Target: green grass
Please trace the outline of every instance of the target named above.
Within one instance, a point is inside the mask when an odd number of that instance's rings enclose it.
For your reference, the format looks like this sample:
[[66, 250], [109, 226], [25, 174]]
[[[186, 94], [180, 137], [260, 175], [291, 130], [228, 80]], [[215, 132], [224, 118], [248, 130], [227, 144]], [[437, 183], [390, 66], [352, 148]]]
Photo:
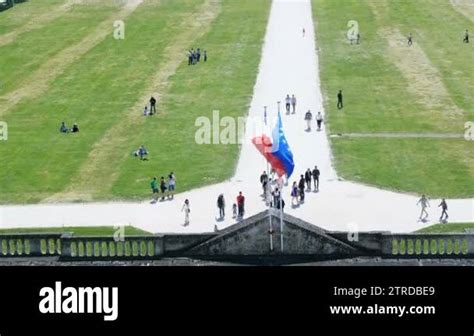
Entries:
[[450, 223], [446, 224], [437, 224], [424, 228], [420, 230], [416, 231], [416, 233], [466, 233], [466, 229], [474, 229], [474, 223]]
[[[67, 68], [40, 97], [22, 101], [9, 111], [4, 119], [9, 125], [9, 140], [0, 142], [0, 155], [2, 162], [0, 173], [0, 203], [34, 203], [81, 184], [75, 178], [85, 164], [95, 167], [95, 161], [88, 161], [90, 153], [101, 140], [104, 134], [132, 112], [139, 98], [147, 94], [148, 79], [163, 66], [166, 48], [173, 45], [175, 37], [189, 29], [188, 25], [178, 24], [200, 9], [205, 0], [187, 0], [155, 2], [146, 0], [126, 21], [126, 38], [122, 41], [113, 40], [112, 34]], [[181, 50], [174, 57], [182, 58], [183, 63], [171, 78], [168, 87], [159, 101], [162, 114], [135, 125], [119, 136], [124, 144], [111, 154], [112, 159], [85, 176], [95, 183], [86, 191], [95, 200], [126, 199], [142, 199], [149, 196], [149, 180], [152, 176], [168, 174], [172, 169], [177, 175], [179, 191], [223, 180], [232, 175], [238, 155], [238, 146], [197, 146], [194, 141], [194, 123], [197, 116], [209, 116], [214, 108], [221, 110], [221, 115], [242, 116], [247, 113], [256, 76], [270, 4], [267, 0], [249, 0], [241, 1], [223, 0], [220, 14], [211, 25], [209, 32], [186, 48], [199, 46], [208, 50], [210, 62], [190, 68], [186, 65], [185, 50]], [[61, 49], [63, 42], [54, 41], [54, 31], [61, 35], [62, 19], [58, 19], [42, 29], [49, 32], [43, 39], [43, 43]], [[62, 120], [70, 124], [77, 121], [81, 128], [81, 134], [64, 136], [57, 131]], [[140, 162], [129, 155], [141, 144], [145, 144], [151, 153], [149, 162]], [[16, 46], [21, 45], [21, 40], [31, 38], [38, 32], [29, 32], [22, 35]], [[18, 52], [12, 44], [4, 47], [12, 55]], [[78, 16], [77, 25], [89, 7], [84, 6], [84, 13]], [[141, 107], [136, 113], [136, 118], [141, 118]], [[38, 58], [49, 57], [40, 51]], [[92, 6], [90, 13], [98, 11]]]
[[[5, 234], [36, 234], [47, 233], [56, 234], [71, 233], [75, 236], [114, 236], [114, 233], [118, 230], [113, 227], [103, 226], [99, 226], [95, 227], [62, 227], [40, 228], [26, 228], [4, 229], [0, 229], [0, 235]], [[151, 233], [131, 226], [125, 226], [124, 235], [127, 236], [145, 236], [152, 235]]]
[[[313, 11], [317, 25], [316, 30], [320, 51], [321, 78], [327, 114], [327, 126], [331, 133], [376, 133], [380, 132], [449, 133], [464, 134], [464, 122], [474, 120], [474, 97], [471, 93], [474, 87], [474, 77], [468, 74], [474, 73], [474, 48], [461, 42], [463, 30], [470, 26], [468, 19], [455, 11], [448, 2], [428, 1], [417, 2], [402, 0], [396, 2], [376, 0], [365, 1], [349, 0], [313, 0]], [[432, 196], [457, 197], [474, 197], [474, 143], [463, 140], [395, 139], [356, 139], [330, 138], [338, 172], [344, 178], [399, 191], [425, 193]], [[431, 67], [436, 70], [447, 95], [431, 108], [425, 102], [431, 98], [435, 101], [440, 95], [430, 85], [422, 86], [422, 82], [430, 83], [432, 79], [408, 64], [401, 68], [405, 56], [415, 58], [420, 48]], [[403, 35], [414, 32], [416, 49], [408, 49], [399, 56], [389, 44], [397, 40], [386, 31], [399, 31], [402, 37], [400, 43], [404, 44]], [[346, 36], [348, 20], [358, 20], [363, 42], [359, 45], [349, 45]], [[339, 112], [336, 107], [336, 94], [339, 89], [344, 90], [345, 108]], [[454, 105], [462, 111], [456, 115], [447, 111]], [[418, 76], [419, 81], [407, 81], [411, 76]]]

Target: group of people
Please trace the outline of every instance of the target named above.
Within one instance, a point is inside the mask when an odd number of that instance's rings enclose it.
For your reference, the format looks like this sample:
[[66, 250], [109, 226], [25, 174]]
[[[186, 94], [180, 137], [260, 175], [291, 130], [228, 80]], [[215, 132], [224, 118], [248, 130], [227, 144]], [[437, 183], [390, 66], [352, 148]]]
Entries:
[[159, 182], [158, 181], [157, 177], [153, 177], [150, 183], [150, 187], [152, 191], [153, 202], [155, 203], [158, 201], [161, 191], [161, 199], [163, 202], [166, 198], [170, 199], [174, 199], [174, 195], [176, 186], [176, 177], [174, 172], [170, 172], [166, 180], [162, 175]]
[[[306, 122], [306, 127], [307, 125], [306, 131], [309, 132], [311, 131], [311, 125], [313, 117], [313, 116], [310, 110], [309, 109], [306, 113], [304, 118]], [[317, 131], [321, 131], [321, 127], [323, 122], [323, 117], [320, 111], [319, 110], [316, 116], [317, 127]]]
[[294, 94], [290, 97], [290, 96], [288, 93], [285, 99], [286, 114], [290, 114], [291, 108], [292, 110], [292, 114], [295, 114], [296, 112], [296, 108], [297, 100]]
[[294, 181], [291, 189], [292, 205], [293, 207], [297, 207], [304, 203], [305, 199], [305, 193], [313, 191], [315, 192], [319, 192], [319, 187], [320, 171], [316, 165], [312, 171], [309, 167], [305, 173], [300, 175], [300, 181]]
[[60, 130], [59, 128], [60, 133], [77, 133], [79, 132], [79, 128], [77, 123], [74, 123], [71, 129], [69, 129], [66, 125], [64, 121], [63, 121], [60, 126]]
[[144, 145], [141, 145], [137, 150], [133, 152], [133, 155], [140, 158], [140, 160], [147, 160], [148, 151], [147, 150]]
[[[244, 217], [245, 209], [245, 197], [241, 191], [240, 191], [236, 198], [236, 202], [232, 204], [232, 218], [235, 219], [241, 219]], [[219, 194], [218, 198], [217, 199], [217, 207], [219, 211], [219, 220], [224, 220], [225, 216], [225, 212], [226, 204], [224, 194]]]
[[[429, 215], [427, 209], [430, 205], [429, 201], [425, 194], [421, 197], [416, 204], [421, 206], [421, 211], [419, 219], [420, 221], [425, 222], [427, 219]], [[447, 212], [448, 208], [447, 201], [443, 198], [438, 206], [439, 207], [441, 207], [442, 211], [439, 220], [442, 223], [446, 223], [448, 218], [449, 217]]]
[[194, 65], [200, 62], [202, 56], [204, 62], [207, 62], [208, 57], [207, 52], [205, 49], [201, 54], [201, 49], [199, 48], [196, 49], [196, 51], [193, 47], [192, 49], [188, 51], [188, 65]]

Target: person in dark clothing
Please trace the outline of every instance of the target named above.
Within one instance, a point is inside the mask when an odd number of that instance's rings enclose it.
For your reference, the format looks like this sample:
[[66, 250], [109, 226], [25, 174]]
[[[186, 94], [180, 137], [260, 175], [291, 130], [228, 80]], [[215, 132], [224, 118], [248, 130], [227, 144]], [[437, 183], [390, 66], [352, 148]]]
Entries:
[[60, 128], [60, 133], [68, 133], [68, 129], [66, 125], [65, 126], [65, 122], [62, 122]]
[[305, 196], [305, 182], [304, 175], [300, 175], [300, 180], [298, 186], [299, 189], [300, 203], [304, 202]]
[[167, 189], [166, 183], [164, 177], [162, 176], [160, 180], [160, 188], [162, 195], [162, 201], [166, 200], [165, 199], [165, 193]]
[[188, 65], [192, 65], [193, 63], [193, 54], [191, 50], [189, 51], [188, 52]]
[[311, 191], [311, 184], [312, 174], [310, 169], [308, 168], [306, 172], [305, 173], [305, 180], [307, 188], [307, 190]]
[[219, 209], [219, 215], [222, 220], [225, 216], [225, 201], [223, 193], [218, 196], [217, 202], [217, 206]]
[[152, 96], [150, 99], [150, 109], [149, 114], [152, 115], [155, 113], [156, 113], [156, 99]]
[[273, 207], [277, 207], [277, 206], [280, 201], [281, 194], [279, 189], [277, 186], [273, 192], [272, 191], [273, 201]]
[[276, 202], [275, 208], [279, 210], [280, 208], [280, 204], [281, 202], [281, 207], [284, 212], [285, 203], [284, 199], [283, 200], [282, 198], [280, 203], [280, 199], [277, 204]]
[[339, 90], [338, 94], [337, 95], [337, 107], [338, 109], [342, 109], [343, 107], [343, 95], [342, 90]]
[[438, 207], [442, 207], [442, 212], [440, 217], [440, 221], [443, 222], [447, 220], [448, 218], [449, 217], [447, 212], [448, 208], [447, 204], [444, 198], [443, 198], [441, 202]]
[[201, 56], [201, 51], [199, 47], [196, 52], [196, 61], [199, 62], [200, 62]]
[[409, 35], [407, 39], [408, 41], [408, 46], [412, 46], [413, 42], [413, 38], [412, 33], [409, 33]]
[[77, 124], [78, 123], [74, 123], [72, 128], [71, 131], [73, 133], [77, 133], [79, 132], [79, 128]]
[[245, 208], [245, 198], [242, 194], [242, 192], [239, 192], [239, 194], [237, 197], [238, 215], [238, 217], [242, 218], [244, 216]]
[[319, 180], [320, 172], [316, 165], [312, 172], [313, 179], [315, 191], [319, 191]]
[[469, 33], [467, 29], [466, 28], [465, 35], [463, 41], [465, 43], [469, 43]]
[[208, 56], [207, 57], [207, 52], [205, 49], [203, 53], [204, 62], [207, 62]]
[[262, 186], [263, 191], [263, 195], [266, 195], [266, 190], [268, 183], [268, 176], [266, 172], [264, 171], [260, 177], [260, 182]]

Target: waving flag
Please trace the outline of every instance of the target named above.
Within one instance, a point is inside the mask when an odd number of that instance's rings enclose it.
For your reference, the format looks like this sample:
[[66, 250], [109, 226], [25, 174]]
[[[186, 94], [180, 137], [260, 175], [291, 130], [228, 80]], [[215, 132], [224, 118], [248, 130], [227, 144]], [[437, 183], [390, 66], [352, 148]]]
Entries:
[[278, 113], [278, 119], [272, 134], [271, 138], [266, 135], [259, 136], [252, 139], [253, 143], [262, 155], [263, 155], [280, 177], [286, 174], [288, 178], [293, 174], [294, 166], [293, 155], [284, 134], [280, 113]]

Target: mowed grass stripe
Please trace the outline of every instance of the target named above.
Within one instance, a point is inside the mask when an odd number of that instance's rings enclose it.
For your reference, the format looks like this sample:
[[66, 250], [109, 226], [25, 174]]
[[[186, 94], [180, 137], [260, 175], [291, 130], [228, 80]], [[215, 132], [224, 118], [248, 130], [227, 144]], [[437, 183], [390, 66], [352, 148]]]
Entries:
[[[60, 17], [65, 13], [69, 12], [75, 9], [74, 7], [82, 2], [82, 0], [72, 1], [69, 0], [60, 2], [47, 0], [42, 7], [32, 5], [26, 2], [25, 6], [20, 6], [31, 14], [35, 13], [35, 15], [31, 16], [29, 20], [19, 27], [10, 31], [6, 34], [0, 35], [0, 46], [6, 45], [16, 40], [21, 34], [41, 28]], [[61, 3], [60, 5], [56, 5], [56, 3]], [[12, 9], [15, 10], [16, 6]]]
[[455, 139], [402, 139], [340, 138], [332, 141], [332, 147], [335, 157], [336, 168], [340, 176], [347, 179], [396, 191], [400, 191], [418, 194], [424, 193], [430, 197], [461, 198], [468, 198], [474, 196], [474, 158], [472, 154], [472, 142]]
[[200, 116], [212, 118], [212, 110], [219, 110], [221, 116], [242, 117], [247, 115], [258, 71], [271, 2], [267, 0], [223, 0], [221, 13], [213, 23], [210, 32], [188, 47], [200, 47], [208, 50], [209, 62], [189, 67], [185, 61], [170, 80], [170, 87], [161, 104], [162, 111], [156, 123], [147, 123], [137, 131], [132, 140], [129, 149], [133, 149], [144, 143], [151, 152], [150, 161], [142, 162], [130, 157], [120, 163], [117, 169], [121, 174], [110, 191], [101, 195], [100, 199], [108, 199], [111, 195], [116, 199], [130, 198], [145, 199], [149, 198], [149, 181], [152, 176], [166, 176], [171, 170], [177, 174], [179, 192], [226, 180], [233, 175], [239, 155], [239, 146], [235, 144], [223, 145], [199, 145], [195, 143], [196, 118]]
[[52, 11], [54, 11], [60, 8], [70, 0], [50, 0], [46, 1], [42, 0], [31, 0], [27, 2], [18, 4], [6, 11], [0, 13], [0, 40], [4, 38], [7, 35], [16, 31], [14, 34], [19, 34], [19, 31], [23, 31], [30, 28], [30, 25], [34, 22], [38, 22], [40, 18], [45, 16], [48, 17]]
[[113, 23], [117, 20], [125, 20], [137, 7], [125, 5], [119, 10], [103, 21], [92, 31], [79, 42], [61, 51], [47, 61], [25, 81], [25, 85], [7, 94], [0, 97], [0, 118], [5, 118], [9, 111], [21, 101], [26, 98], [32, 99], [38, 97], [42, 94], [47, 91], [51, 83], [69, 66], [79, 59], [107, 37], [112, 35], [113, 31]]
[[470, 20], [472, 22], [474, 22], [474, 4], [468, 0], [464, 1], [454, 0], [450, 0], [450, 2], [454, 9], [460, 14], [464, 16]]
[[[63, 192], [54, 195], [44, 201], [62, 201], [91, 200], [100, 195], [108, 192], [118, 176], [117, 165], [130, 157], [132, 140], [145, 122], [159, 126], [161, 117], [157, 116], [148, 119], [141, 117], [140, 112], [152, 94], [160, 102], [166, 96], [169, 78], [174, 74], [179, 66], [185, 59], [185, 51], [199, 38], [209, 30], [213, 21], [219, 13], [221, 7], [219, 0], [206, 0], [201, 6], [181, 19], [178, 24], [179, 30], [162, 54], [155, 73], [149, 75], [146, 80], [149, 85], [138, 98], [134, 106], [118, 122], [114, 124], [94, 146], [87, 159], [77, 174], [72, 178], [70, 183]], [[157, 112], [161, 115], [167, 113], [159, 102]]]
[[[113, 125], [129, 114], [136, 102], [145, 92], [151, 79], [158, 69], [165, 49], [183, 28], [176, 24], [197, 10], [204, 1], [186, 0], [179, 1], [145, 2], [125, 21], [126, 29], [124, 40], [115, 40], [111, 33], [100, 43], [75, 62], [63, 73], [56, 78], [45, 94], [18, 104], [9, 116], [9, 140], [0, 143], [0, 155], [2, 159], [2, 170], [0, 170], [0, 203], [38, 202], [66, 189], [87, 159], [93, 147]], [[64, 136], [58, 132], [59, 123], [64, 120], [70, 124], [77, 121], [81, 129], [80, 134]], [[137, 118], [142, 118], [141, 109], [137, 112]], [[130, 128], [126, 132], [133, 133], [136, 129]]]
[[118, 6], [110, 6], [94, 5], [86, 5], [77, 6], [72, 10], [66, 12], [60, 17], [42, 28], [21, 35], [12, 43], [0, 47], [0, 54], [2, 58], [0, 65], [0, 99], [8, 99], [3, 96], [20, 87], [31, 85], [31, 78], [39, 68], [51, 59], [57, 57], [60, 52], [70, 46], [78, 43], [95, 30], [99, 24], [113, 14], [117, 12]]

